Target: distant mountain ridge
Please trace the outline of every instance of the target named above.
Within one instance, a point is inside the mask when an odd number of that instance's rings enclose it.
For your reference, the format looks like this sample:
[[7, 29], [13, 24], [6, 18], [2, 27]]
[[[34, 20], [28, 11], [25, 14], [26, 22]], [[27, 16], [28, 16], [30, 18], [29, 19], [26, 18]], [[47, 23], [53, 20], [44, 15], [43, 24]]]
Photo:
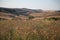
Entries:
[[29, 13], [40, 13], [44, 10], [39, 9], [39, 10], [30, 9], [24, 8], [6, 8], [0, 7], [0, 12], [11, 13], [11, 14], [20, 15], [29, 15]]

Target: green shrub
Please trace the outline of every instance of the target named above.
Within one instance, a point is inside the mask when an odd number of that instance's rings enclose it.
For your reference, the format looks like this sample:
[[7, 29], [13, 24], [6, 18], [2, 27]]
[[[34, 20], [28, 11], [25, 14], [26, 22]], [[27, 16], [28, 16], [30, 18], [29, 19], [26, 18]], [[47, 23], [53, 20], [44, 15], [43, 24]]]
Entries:
[[30, 19], [32, 19], [36, 17], [30, 16], [27, 17]]
[[50, 17], [52, 18], [46, 18], [49, 20], [56, 20], [54, 21], [60, 20], [60, 18], [54, 17]]

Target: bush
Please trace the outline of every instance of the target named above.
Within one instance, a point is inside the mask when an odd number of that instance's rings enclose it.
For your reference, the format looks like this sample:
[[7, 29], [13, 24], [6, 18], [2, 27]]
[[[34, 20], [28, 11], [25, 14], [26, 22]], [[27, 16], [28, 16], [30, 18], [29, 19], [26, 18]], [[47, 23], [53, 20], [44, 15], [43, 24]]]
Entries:
[[27, 17], [30, 19], [32, 19], [36, 17], [30, 16]]
[[54, 21], [60, 20], [60, 18], [54, 17], [50, 17], [52, 18], [46, 18], [49, 20], [56, 20]]

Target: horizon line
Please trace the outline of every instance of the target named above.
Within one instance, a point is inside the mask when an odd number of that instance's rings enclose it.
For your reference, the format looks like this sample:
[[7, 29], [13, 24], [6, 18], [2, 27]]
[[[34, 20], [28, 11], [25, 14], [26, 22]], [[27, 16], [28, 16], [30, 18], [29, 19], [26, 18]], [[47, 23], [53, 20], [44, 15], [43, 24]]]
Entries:
[[[45, 10], [53, 10], [51, 9], [46, 9], [36, 8], [24, 8], [26, 9], [33, 9], [40, 10], [38, 9]], [[23, 9], [24, 7], [21, 8], [22, 7], [0, 7], [1, 8], [14, 8], [12, 9], [17, 8], [19, 8]], [[58, 10], [54, 10], [52, 11], [56, 11]], [[60, 10], [60, 9], [59, 8], [59, 10]]]

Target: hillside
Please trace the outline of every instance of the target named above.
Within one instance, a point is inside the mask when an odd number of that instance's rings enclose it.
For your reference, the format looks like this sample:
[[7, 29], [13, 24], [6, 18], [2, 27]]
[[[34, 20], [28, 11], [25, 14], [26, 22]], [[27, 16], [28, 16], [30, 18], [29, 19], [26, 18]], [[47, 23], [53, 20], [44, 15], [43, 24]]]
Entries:
[[13, 14], [18, 15], [28, 15], [30, 13], [39, 13], [43, 11], [41, 9], [37, 10], [24, 8], [6, 8], [0, 7], [0, 12], [4, 12]]
[[19, 9], [11, 8], [13, 9], [9, 8], [0, 8], [0, 40], [60, 40], [60, 12], [58, 11], [50, 11], [52, 10], [48, 11], [46, 11], [42, 10], [44, 11], [39, 10], [25, 9], [26, 8], [20, 9]]
[[0, 7], [0, 18], [5, 18], [5, 19], [9, 18], [7, 19], [11, 18], [10, 19], [14, 18], [18, 18], [17, 17], [21, 19], [25, 19], [34, 18], [45, 18], [51, 16], [60, 16], [60, 12], [58, 11], [50, 11], [52, 10], [48, 11], [49, 10], [45, 11], [40, 9], [36, 10], [35, 8], [35, 10], [33, 9], [21, 8], [6, 8]]

